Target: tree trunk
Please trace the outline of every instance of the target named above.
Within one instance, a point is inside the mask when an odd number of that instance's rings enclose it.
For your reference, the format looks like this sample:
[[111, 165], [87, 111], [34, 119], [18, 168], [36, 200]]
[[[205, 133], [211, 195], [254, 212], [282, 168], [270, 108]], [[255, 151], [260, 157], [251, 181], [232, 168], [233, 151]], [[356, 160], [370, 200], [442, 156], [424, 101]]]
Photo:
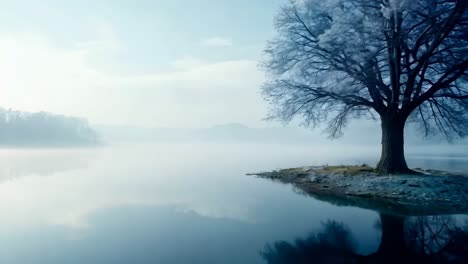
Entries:
[[382, 233], [381, 242], [377, 252], [382, 256], [386, 257], [390, 257], [392, 256], [398, 258], [402, 256], [406, 253], [405, 241], [404, 236], [404, 217], [388, 215], [386, 214], [380, 214], [380, 217]]
[[381, 231], [381, 241], [377, 251], [376, 252], [361, 259], [361, 263], [383, 263], [387, 264], [402, 263], [429, 263], [416, 254], [408, 246], [406, 242], [405, 225], [405, 216], [399, 216], [382, 213], [380, 213]]
[[404, 223], [404, 217], [400, 216], [396, 216], [384, 214], [381, 213], [380, 216], [382, 233], [381, 242], [377, 252], [369, 256], [370, 257], [367, 262], [362, 262], [365, 263], [420, 263], [414, 254], [407, 248], [405, 240]]
[[381, 157], [380, 161], [377, 166], [377, 170], [382, 173], [388, 174], [401, 173], [407, 173], [412, 172], [408, 168], [405, 158], [404, 151], [404, 129], [406, 120], [407, 119], [397, 115], [389, 116], [381, 116], [382, 138], [382, 150]]

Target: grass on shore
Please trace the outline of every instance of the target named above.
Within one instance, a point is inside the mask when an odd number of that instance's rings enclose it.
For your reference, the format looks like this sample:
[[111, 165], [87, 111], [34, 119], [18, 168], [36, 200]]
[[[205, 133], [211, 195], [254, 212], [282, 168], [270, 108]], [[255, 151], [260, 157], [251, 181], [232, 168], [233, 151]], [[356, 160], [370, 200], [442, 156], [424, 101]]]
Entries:
[[343, 165], [337, 166], [325, 166], [314, 169], [316, 172], [321, 173], [336, 173], [355, 176], [353, 175], [361, 175], [364, 173], [368, 173], [375, 172], [375, 168], [373, 168], [366, 164], [363, 164], [359, 166], [347, 166]]

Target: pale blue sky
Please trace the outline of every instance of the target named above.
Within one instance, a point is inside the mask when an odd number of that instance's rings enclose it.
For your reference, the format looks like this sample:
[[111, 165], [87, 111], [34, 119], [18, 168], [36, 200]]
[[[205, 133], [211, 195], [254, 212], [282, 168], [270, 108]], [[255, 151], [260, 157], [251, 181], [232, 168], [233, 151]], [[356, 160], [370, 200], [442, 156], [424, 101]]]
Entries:
[[[230, 1], [226, 0], [171, 0], [159, 0], [119, 1], [105, 0], [61, 1], [55, 0], [19, 1], [0, 1], [0, 49], [4, 58], [0, 63], [0, 69], [8, 69], [3, 74], [6, 94], [0, 101], [0, 106], [32, 111], [43, 110], [87, 117], [94, 123], [176, 126], [204, 126], [226, 122], [242, 122], [258, 126], [265, 112], [258, 92], [264, 76], [257, 68], [258, 60], [267, 40], [273, 36], [274, 32], [272, 24], [274, 16], [285, 0]], [[237, 104], [244, 104], [243, 108], [251, 111], [235, 109]]]

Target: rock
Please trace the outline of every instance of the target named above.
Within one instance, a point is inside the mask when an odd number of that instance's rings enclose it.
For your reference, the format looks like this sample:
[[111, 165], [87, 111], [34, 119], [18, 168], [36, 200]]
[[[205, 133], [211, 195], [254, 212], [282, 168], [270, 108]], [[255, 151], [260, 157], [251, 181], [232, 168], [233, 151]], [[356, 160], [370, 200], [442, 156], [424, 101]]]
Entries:
[[325, 167], [317, 167], [295, 168], [266, 173], [254, 174], [259, 177], [291, 184], [305, 193], [326, 201], [339, 201], [343, 204], [360, 206], [374, 209], [379, 206], [390, 207], [402, 213], [414, 212], [438, 214], [468, 213], [468, 177], [450, 174], [445, 175], [437, 170], [437, 175], [383, 175], [379, 175], [371, 169], [357, 166], [329, 166]]

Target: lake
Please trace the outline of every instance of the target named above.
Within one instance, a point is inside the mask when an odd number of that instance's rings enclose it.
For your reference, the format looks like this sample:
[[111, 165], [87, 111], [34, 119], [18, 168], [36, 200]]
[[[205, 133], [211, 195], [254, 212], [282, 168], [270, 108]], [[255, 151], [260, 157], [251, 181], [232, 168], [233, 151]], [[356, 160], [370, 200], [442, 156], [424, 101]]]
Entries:
[[[379, 155], [378, 147], [365, 147], [333, 144], [317, 146], [260, 144], [175, 143], [171, 144], [128, 144], [86, 149], [0, 149], [0, 223], [1, 232], [0, 263], [48, 263], [294, 263], [309, 258], [319, 258], [316, 244], [324, 243], [332, 237], [342, 237], [333, 243], [357, 255], [368, 255], [380, 250], [383, 228], [390, 234], [402, 219], [355, 207], [340, 207], [308, 197], [289, 186], [245, 175], [246, 173], [306, 165], [375, 163]], [[415, 148], [408, 151], [407, 161], [411, 167], [422, 167], [468, 173], [468, 155], [463, 148], [434, 153], [434, 148]], [[417, 224], [460, 230], [468, 225], [467, 215], [428, 217], [408, 217], [404, 228], [405, 234], [414, 235], [413, 244], [417, 244]]]

